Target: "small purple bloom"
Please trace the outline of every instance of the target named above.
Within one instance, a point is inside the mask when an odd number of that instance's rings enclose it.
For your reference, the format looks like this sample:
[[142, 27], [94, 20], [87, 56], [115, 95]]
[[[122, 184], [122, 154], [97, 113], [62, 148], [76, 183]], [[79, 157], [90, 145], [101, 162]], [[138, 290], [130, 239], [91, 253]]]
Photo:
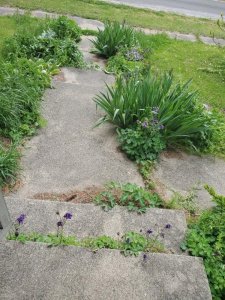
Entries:
[[172, 227], [171, 224], [166, 224], [165, 227], [166, 229], [170, 229]]
[[72, 218], [72, 213], [68, 212], [66, 214], [65, 212], [64, 218], [67, 220]]
[[153, 230], [149, 229], [147, 230], [147, 234], [149, 234], [153, 233]]
[[62, 227], [63, 226], [63, 222], [62, 221], [58, 221], [57, 224], [58, 227]]
[[147, 128], [148, 127], [148, 123], [149, 122], [145, 121], [141, 124], [143, 128]]
[[161, 124], [159, 127], [160, 131], [161, 130], [165, 128], [165, 126]]
[[19, 225], [23, 224], [24, 220], [26, 216], [25, 214], [21, 214], [17, 219], [17, 221], [19, 224]]

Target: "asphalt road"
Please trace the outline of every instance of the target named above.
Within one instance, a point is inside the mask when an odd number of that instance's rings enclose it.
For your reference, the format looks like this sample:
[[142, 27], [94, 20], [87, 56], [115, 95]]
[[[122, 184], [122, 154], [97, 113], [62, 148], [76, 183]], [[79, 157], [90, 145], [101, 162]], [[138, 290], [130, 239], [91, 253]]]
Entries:
[[173, 12], [175, 13], [198, 17], [207, 18], [218, 19], [221, 14], [225, 15], [225, 1], [217, 0], [106, 0], [109, 2], [129, 5], [131, 6], [151, 9], [159, 11]]

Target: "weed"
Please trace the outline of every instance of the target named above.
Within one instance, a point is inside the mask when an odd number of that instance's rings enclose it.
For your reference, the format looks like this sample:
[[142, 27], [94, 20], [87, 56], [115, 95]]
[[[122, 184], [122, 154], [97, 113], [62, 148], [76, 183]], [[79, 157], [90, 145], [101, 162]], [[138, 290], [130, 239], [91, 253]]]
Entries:
[[191, 255], [198, 256], [202, 257], [204, 263], [210, 286], [212, 294], [214, 299], [224, 299], [225, 293], [225, 224], [225, 197], [217, 194], [212, 187], [207, 186], [205, 187], [212, 197], [212, 200], [215, 202], [216, 206], [209, 210], [204, 211], [196, 221], [191, 224], [186, 238], [186, 242], [182, 246], [182, 250], [188, 250]]
[[131, 183], [123, 184], [114, 183], [112, 182], [106, 186], [106, 191], [102, 192], [94, 198], [94, 202], [102, 207], [105, 211], [112, 209], [116, 205], [126, 206], [129, 211], [135, 211], [139, 213], [143, 213], [146, 212], [147, 208], [154, 207], [162, 207], [163, 203], [160, 197], [156, 193], [152, 193], [148, 191], [143, 188]]

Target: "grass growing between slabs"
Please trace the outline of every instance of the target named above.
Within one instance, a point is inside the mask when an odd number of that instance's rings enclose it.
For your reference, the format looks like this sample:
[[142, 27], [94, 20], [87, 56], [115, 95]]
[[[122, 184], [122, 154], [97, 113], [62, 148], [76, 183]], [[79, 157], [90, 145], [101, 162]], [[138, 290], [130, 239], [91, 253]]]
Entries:
[[216, 37], [225, 37], [224, 33], [219, 30], [215, 21], [199, 18], [176, 15], [176, 14], [152, 11], [151, 10], [135, 8], [123, 5], [110, 4], [102, 1], [94, 0], [83, 1], [79, 0], [68, 0], [64, 1], [56, 0], [38, 0], [40, 1], [32, 0], [28, 1], [24, 0], [0, 0], [0, 6], [9, 6], [22, 8], [31, 10], [40, 9], [57, 13], [68, 14], [105, 21], [106, 20], [122, 22], [125, 19], [129, 25], [162, 30], [175, 31], [186, 33], [193, 33], [197, 35], [201, 35], [210, 36], [213, 32]]

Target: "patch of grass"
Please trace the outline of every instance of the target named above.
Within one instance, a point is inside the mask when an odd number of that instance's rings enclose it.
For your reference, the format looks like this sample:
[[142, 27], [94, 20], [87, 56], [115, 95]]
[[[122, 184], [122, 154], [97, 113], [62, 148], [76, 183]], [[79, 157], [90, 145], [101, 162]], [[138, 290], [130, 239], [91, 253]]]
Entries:
[[117, 21], [121, 22], [125, 19], [129, 25], [163, 30], [176, 31], [186, 33], [193, 33], [197, 35], [201, 34], [208, 36], [212, 33], [217, 37], [224, 37], [225, 35], [218, 27], [215, 21], [199, 18], [176, 15], [176, 14], [152, 11], [151, 10], [134, 8], [123, 5], [117, 5], [95, 0], [89, 0], [85, 1], [79, 0], [67, 0], [63, 1], [57, 0], [38, 0], [40, 1], [32, 0], [28, 1], [26, 0], [0, 0], [0, 6], [12, 6], [27, 9], [40, 9], [52, 12], [77, 15], [82, 17], [96, 19], [104, 21], [106, 20]]
[[151, 238], [142, 234], [134, 232], [126, 232], [121, 238], [115, 239], [109, 236], [102, 236], [83, 238], [81, 241], [74, 236], [70, 236], [51, 234], [45, 235], [37, 233], [31, 233], [29, 234], [21, 233], [18, 234], [20, 235], [10, 234], [8, 238], [10, 240], [14, 240], [18, 241], [22, 243], [31, 242], [39, 242], [48, 244], [48, 247], [57, 246], [74, 246], [88, 248], [94, 251], [101, 249], [113, 249], [120, 250], [122, 254], [126, 256], [131, 255], [137, 256], [142, 252], [149, 253], [147, 252], [155, 253], [153, 252], [162, 253], [166, 252], [164, 245], [155, 238]]

